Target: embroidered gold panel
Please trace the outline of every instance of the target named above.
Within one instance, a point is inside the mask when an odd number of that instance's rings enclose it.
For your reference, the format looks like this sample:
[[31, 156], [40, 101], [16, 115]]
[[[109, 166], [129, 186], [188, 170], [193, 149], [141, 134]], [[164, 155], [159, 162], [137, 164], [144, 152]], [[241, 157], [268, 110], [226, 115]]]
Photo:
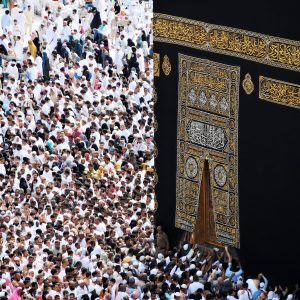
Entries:
[[179, 54], [178, 114], [177, 137], [176, 216], [175, 226], [193, 233], [197, 217], [202, 176], [205, 159], [209, 162], [211, 189], [216, 236], [219, 243], [239, 247], [238, 190], [238, 118], [240, 71], [239, 67], [227, 65]]
[[170, 61], [168, 56], [166, 54], [163, 59], [162, 68], [163, 71], [166, 76], [169, 76], [171, 72], [172, 69]]
[[155, 13], [153, 22], [154, 34], [154, 40], [157, 41], [177, 44], [202, 50], [212, 52], [238, 57], [245, 59], [250, 60], [269, 65], [293, 70], [300, 71], [300, 42], [265, 35], [261, 34], [233, 28], [211, 24], [192, 20], [163, 14]]
[[160, 54], [158, 53], [154, 53], [153, 56], [153, 62], [154, 66], [153, 71], [155, 77], [159, 77], [160, 75]]
[[275, 103], [284, 105], [300, 109], [300, 85], [293, 84], [266, 77], [260, 76], [259, 79], [259, 99], [270, 101]]

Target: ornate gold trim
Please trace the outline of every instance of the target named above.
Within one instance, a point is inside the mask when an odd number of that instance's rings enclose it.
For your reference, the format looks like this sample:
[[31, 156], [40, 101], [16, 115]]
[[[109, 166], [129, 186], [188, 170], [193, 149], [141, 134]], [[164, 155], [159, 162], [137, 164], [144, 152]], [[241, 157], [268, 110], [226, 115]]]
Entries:
[[245, 76], [244, 81], [243, 79], [242, 84], [243, 88], [247, 95], [248, 95], [252, 94], [254, 90], [254, 86], [253, 82], [251, 78], [251, 76], [248, 72]]
[[159, 13], [155, 13], [153, 22], [154, 34], [154, 41], [177, 44], [206, 51], [228, 55], [269, 65], [296, 71], [300, 72], [300, 42], [266, 35], [249, 31], [211, 24]]
[[240, 68], [190, 56], [179, 54], [179, 66], [177, 140], [177, 164], [176, 187], [176, 211], [175, 226], [193, 233], [197, 217], [203, 168], [205, 159], [209, 162], [214, 220], [217, 242], [228, 245], [239, 247], [238, 168], [238, 114], [239, 100]]
[[300, 85], [290, 83], [262, 76], [259, 76], [259, 98], [262, 100], [266, 100], [275, 103], [291, 107], [300, 109]]
[[168, 56], [166, 55], [164, 55], [162, 66], [162, 69], [165, 75], [168, 76], [169, 76], [170, 72], [171, 74], [171, 69], [172, 69], [170, 61]]
[[153, 72], [155, 77], [159, 77], [160, 75], [160, 54], [158, 53], [154, 53], [153, 56]]
[[152, 96], [152, 97], [154, 104], [156, 104], [158, 99], [157, 92], [155, 87], [153, 87]]

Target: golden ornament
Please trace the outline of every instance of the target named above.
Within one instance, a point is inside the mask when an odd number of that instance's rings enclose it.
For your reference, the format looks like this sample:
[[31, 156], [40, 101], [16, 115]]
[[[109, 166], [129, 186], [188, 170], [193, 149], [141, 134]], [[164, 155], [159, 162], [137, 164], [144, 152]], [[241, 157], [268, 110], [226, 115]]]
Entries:
[[245, 76], [244, 81], [243, 79], [242, 84], [243, 88], [247, 95], [253, 94], [252, 93], [254, 90], [254, 85], [252, 81], [251, 76], [248, 72]]

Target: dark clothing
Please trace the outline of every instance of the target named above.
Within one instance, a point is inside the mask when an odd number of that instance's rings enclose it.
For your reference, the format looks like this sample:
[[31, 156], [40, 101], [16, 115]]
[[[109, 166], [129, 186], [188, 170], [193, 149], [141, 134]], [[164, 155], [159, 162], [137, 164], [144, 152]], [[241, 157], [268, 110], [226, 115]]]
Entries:
[[82, 46], [79, 40], [76, 40], [75, 43], [75, 48], [74, 46], [75, 50], [75, 52], [80, 58], [82, 54]]
[[41, 55], [40, 50], [40, 44], [39, 35], [37, 31], [36, 32], [37, 36], [33, 39], [33, 42], [37, 49], [37, 54], [40, 55]]
[[100, 27], [101, 23], [100, 13], [97, 10], [90, 25], [90, 28], [93, 29], [98, 29]]
[[43, 75], [45, 79], [45, 80], [49, 81], [50, 79], [50, 66], [49, 59], [45, 51], [42, 56], [43, 61], [42, 63]]

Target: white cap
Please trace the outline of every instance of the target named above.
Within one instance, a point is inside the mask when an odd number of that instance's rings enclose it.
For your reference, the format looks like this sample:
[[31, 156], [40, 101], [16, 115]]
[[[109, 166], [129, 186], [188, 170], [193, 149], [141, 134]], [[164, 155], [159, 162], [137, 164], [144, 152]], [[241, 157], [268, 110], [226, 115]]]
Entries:
[[158, 254], [158, 259], [162, 260], [163, 258], [164, 260], [164, 255], [161, 253]]
[[186, 284], [182, 284], [181, 287], [183, 289], [187, 289], [187, 285]]
[[186, 251], [188, 248], [188, 244], [185, 244], [183, 247], [184, 250]]
[[6, 283], [5, 279], [0, 279], [0, 285], [2, 285]]
[[129, 268], [129, 264], [127, 263], [123, 263], [123, 267], [124, 269], [128, 269]]
[[55, 172], [59, 172], [60, 169], [56, 166], [53, 168], [54, 173]]
[[139, 265], [138, 261], [135, 261], [131, 264], [136, 267]]

